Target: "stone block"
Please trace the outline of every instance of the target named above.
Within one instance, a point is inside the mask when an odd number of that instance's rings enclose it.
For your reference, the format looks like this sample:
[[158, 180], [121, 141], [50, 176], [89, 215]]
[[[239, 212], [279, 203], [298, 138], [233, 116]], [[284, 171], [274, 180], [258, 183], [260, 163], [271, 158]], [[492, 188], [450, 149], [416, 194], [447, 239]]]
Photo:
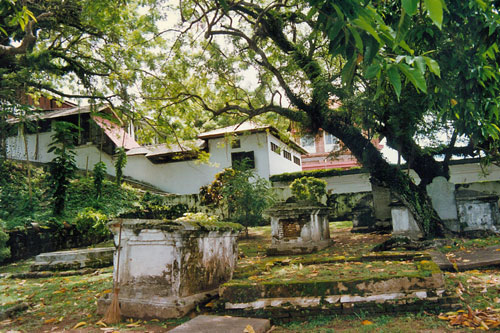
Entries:
[[498, 232], [500, 229], [500, 219], [498, 207], [498, 196], [496, 195], [469, 190], [462, 190], [457, 192], [457, 200], [459, 220], [463, 231], [491, 230]]
[[422, 238], [423, 235], [414, 218], [412, 214], [407, 207], [399, 203], [392, 203], [391, 206], [393, 234], [394, 235], [404, 236], [416, 239]]
[[39, 254], [35, 258], [35, 262], [31, 267], [31, 271], [49, 271], [72, 270], [86, 268], [96, 268], [110, 266], [113, 264], [113, 258], [114, 248], [109, 247], [107, 248], [94, 248], [75, 250], [51, 252]]
[[[119, 271], [117, 271], [117, 254], [115, 254], [115, 262], [114, 279], [119, 281], [119, 298], [123, 316], [138, 318], [168, 318], [179, 317], [184, 315], [216, 292], [219, 285], [231, 279], [237, 258], [237, 238], [239, 231], [231, 228], [230, 224], [204, 225], [199, 222], [128, 219], [120, 219], [113, 222], [113, 230], [116, 244], [119, 237], [119, 225], [122, 224]], [[102, 313], [110, 299], [102, 298], [98, 309]]]
[[303, 206], [293, 203], [287, 203], [271, 208], [267, 212], [271, 217], [272, 243], [267, 252], [268, 255], [282, 255], [299, 254], [315, 252], [331, 245], [328, 219], [329, 209], [325, 207], [309, 206]]
[[455, 197], [455, 184], [448, 182], [446, 178], [442, 177], [437, 177], [433, 179], [432, 183], [426, 186], [427, 193], [431, 199], [433, 207], [441, 219], [444, 220], [456, 221], [458, 217], [457, 212], [457, 207]]
[[170, 333], [191, 333], [195, 332], [200, 333], [240, 333], [244, 332], [248, 325], [252, 327], [254, 333], [266, 333], [271, 327], [269, 319], [245, 318], [239, 317], [204, 315], [200, 315], [189, 321], [171, 330]]

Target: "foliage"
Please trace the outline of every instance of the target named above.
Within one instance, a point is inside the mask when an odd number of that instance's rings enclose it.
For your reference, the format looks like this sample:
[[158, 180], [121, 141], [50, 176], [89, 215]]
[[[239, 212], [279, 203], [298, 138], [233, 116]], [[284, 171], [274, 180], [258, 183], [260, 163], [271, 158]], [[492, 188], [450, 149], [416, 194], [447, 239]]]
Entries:
[[348, 169], [338, 169], [334, 168], [330, 169], [312, 170], [307, 170], [298, 172], [286, 173], [279, 174], [270, 176], [270, 182], [278, 182], [293, 181], [296, 179], [304, 177], [310, 177], [323, 178], [337, 176], [356, 174], [367, 172], [367, 170], [362, 168], [356, 167]]
[[96, 163], [94, 167], [93, 173], [94, 181], [94, 187], [95, 191], [96, 199], [100, 199], [102, 192], [103, 181], [106, 175], [107, 168], [105, 163], [101, 161], [97, 163]]
[[49, 145], [49, 153], [53, 152], [56, 156], [49, 164], [50, 174], [49, 182], [52, 189], [53, 203], [53, 211], [55, 215], [60, 215], [64, 209], [66, 198], [66, 193], [70, 183], [70, 181], [74, 176], [76, 169], [77, 169], [75, 157], [75, 152], [72, 150], [75, 146], [74, 142], [76, 141], [78, 127], [72, 123], [66, 122], [55, 122], [53, 127], [54, 133], [51, 137], [52, 141]]
[[327, 181], [312, 177], [303, 177], [294, 180], [290, 186], [292, 193], [295, 198], [299, 200], [305, 200], [319, 203], [326, 194], [326, 189]]
[[219, 219], [219, 217], [214, 215], [209, 215], [205, 213], [186, 213], [181, 217], [177, 218], [176, 221], [184, 221], [205, 222], [217, 222]]
[[125, 166], [127, 162], [127, 157], [126, 152], [124, 147], [121, 147], [117, 149], [117, 158], [115, 162], [116, 179], [116, 183], [119, 187], [121, 185], [123, 176], [123, 169]]
[[0, 219], [0, 262], [2, 262], [2, 261], [10, 256], [10, 250], [7, 246], [8, 236], [5, 232], [5, 226], [4, 222]]
[[242, 165], [233, 172], [228, 171], [227, 174], [232, 175], [223, 177], [221, 192], [222, 197], [222, 201], [228, 208], [230, 220], [242, 224], [248, 230], [248, 226], [256, 226], [263, 222], [262, 212], [274, 203], [274, 193], [270, 185], [270, 182], [256, 175], [253, 170], [246, 168]]
[[78, 213], [74, 221], [76, 228], [86, 239], [93, 240], [98, 239], [102, 239], [110, 235], [110, 231], [107, 226], [107, 223], [109, 219], [106, 215], [101, 212], [90, 207], [87, 207]]
[[218, 206], [224, 204], [222, 201], [223, 197], [222, 191], [224, 186], [236, 173], [234, 169], [226, 169], [221, 172], [217, 173], [214, 180], [210, 185], [202, 186], [200, 189], [201, 204], [209, 206]]
[[117, 188], [115, 184], [105, 179], [102, 185], [102, 196], [96, 200], [93, 181], [85, 177], [72, 179], [69, 184], [67, 191], [67, 198], [64, 211], [60, 216], [54, 217], [50, 208], [47, 204], [50, 198], [48, 193], [46, 179], [51, 177], [39, 167], [33, 167], [33, 198], [31, 206], [29, 202], [28, 191], [26, 179], [26, 167], [22, 164], [10, 161], [6, 161], [0, 174], [0, 219], [4, 219], [7, 230], [24, 227], [34, 222], [43, 226], [49, 223], [62, 227], [62, 222], [72, 223], [78, 214], [86, 208], [91, 207], [107, 216], [112, 217], [135, 208], [143, 197], [139, 191], [132, 188], [127, 185]]
[[152, 219], [166, 219], [170, 220], [178, 218], [182, 216], [188, 211], [188, 206], [184, 204], [166, 205], [161, 205], [149, 204], [144, 206], [140, 206], [134, 209], [126, 211], [126, 212], [119, 215], [119, 217], [124, 218]]

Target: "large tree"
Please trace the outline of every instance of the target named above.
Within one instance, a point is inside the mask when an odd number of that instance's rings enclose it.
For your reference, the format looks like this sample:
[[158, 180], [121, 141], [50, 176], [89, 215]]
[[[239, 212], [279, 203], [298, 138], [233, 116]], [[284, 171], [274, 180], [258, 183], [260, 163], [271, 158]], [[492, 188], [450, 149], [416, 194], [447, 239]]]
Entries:
[[[82, 103], [87, 104], [89, 99], [97, 103], [105, 102], [117, 105], [117, 111], [130, 111], [132, 102], [129, 94], [136, 79], [136, 71], [153, 58], [151, 51], [152, 44], [156, 45], [157, 37], [163, 33], [155, 24], [159, 19], [163, 20], [161, 6], [152, 0], [129, 0], [125, 1], [105, 0], [9, 0], [0, 2], [0, 137], [6, 134], [5, 119], [17, 111], [17, 105], [27, 102], [21, 96], [26, 93], [36, 101], [41, 95], [56, 99], [84, 99]], [[148, 6], [149, 10], [144, 10], [143, 6]]]
[[[339, 3], [330, 1], [257, 1], [250, 2], [221, 0], [212, 2], [184, 1], [180, 3], [181, 27], [171, 49], [164, 54], [165, 60], [160, 72], [144, 81], [149, 89], [144, 89], [144, 99], [179, 110], [204, 110], [214, 115], [231, 114], [257, 117], [271, 113], [291, 120], [312, 131], [322, 128], [339, 138], [371, 173], [374, 179], [386, 185], [414, 214], [421, 228], [427, 236], [443, 234], [443, 227], [427, 196], [423, 186], [418, 187], [407, 175], [387, 162], [371, 141], [372, 135], [382, 135], [412, 163], [425, 185], [437, 175], [447, 175], [447, 170], [419, 145], [418, 134], [425, 130], [438, 134], [443, 129], [452, 128], [454, 146], [457, 137], [477, 138], [482, 142], [498, 138], [497, 118], [485, 115], [485, 109], [465, 108], [467, 94], [480, 101], [481, 107], [495, 109], [485, 101], [485, 96], [496, 103], [496, 88], [487, 87], [478, 92], [478, 88], [497, 79], [497, 47], [487, 38], [469, 42], [474, 59], [470, 61], [483, 70], [489, 66], [495, 66], [487, 74], [471, 79], [471, 86], [458, 94], [455, 90], [462, 84], [460, 76], [469, 74], [472, 67], [462, 61], [461, 69], [445, 63], [440, 71], [439, 62], [446, 62], [451, 45], [465, 41], [469, 32], [464, 28], [460, 37], [456, 36], [457, 26], [464, 23], [469, 29], [478, 24], [477, 36], [496, 36], [498, 16], [490, 3], [467, 2], [451, 15], [444, 14], [442, 1], [386, 1], [382, 2], [348, 1]], [[441, 126], [422, 126], [428, 118]], [[457, 54], [453, 58], [459, 61], [461, 56]]]

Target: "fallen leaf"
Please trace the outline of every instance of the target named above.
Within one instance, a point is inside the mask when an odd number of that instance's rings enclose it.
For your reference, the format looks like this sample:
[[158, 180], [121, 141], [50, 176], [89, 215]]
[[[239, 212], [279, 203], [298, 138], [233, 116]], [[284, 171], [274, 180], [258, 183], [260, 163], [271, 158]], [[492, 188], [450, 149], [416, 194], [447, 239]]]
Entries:
[[56, 322], [59, 320], [56, 318], [50, 318], [52, 319], [48, 319], [44, 321], [44, 324], [51, 324]]
[[244, 330], [243, 333], [255, 333], [255, 331], [251, 325], [247, 325]]
[[368, 320], [364, 320], [360, 323], [362, 323], [362, 325], [371, 325], [374, 323]]
[[78, 323], [72, 328], [75, 329], [76, 329], [83, 326], [87, 325], [87, 323], [83, 321]]
[[107, 327], [107, 324], [105, 323], [101, 320], [100, 319], [97, 323], [96, 321], [96, 325], [102, 326], [103, 327]]

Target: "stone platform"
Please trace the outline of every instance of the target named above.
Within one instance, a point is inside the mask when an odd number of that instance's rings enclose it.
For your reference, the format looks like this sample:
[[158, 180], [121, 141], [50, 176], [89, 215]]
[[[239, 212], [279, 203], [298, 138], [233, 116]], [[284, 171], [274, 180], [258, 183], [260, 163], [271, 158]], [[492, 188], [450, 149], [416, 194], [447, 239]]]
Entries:
[[114, 248], [110, 247], [104, 248], [93, 248], [76, 250], [52, 252], [39, 254], [35, 258], [35, 263], [30, 267], [31, 271], [50, 271], [73, 270], [85, 268], [99, 268], [113, 265], [113, 258]]
[[406, 254], [390, 253], [379, 254], [375, 256], [323, 258], [312, 261], [307, 259], [288, 261], [277, 261], [266, 264], [266, 269], [260, 273], [255, 270], [240, 274], [236, 273], [234, 279], [220, 287], [220, 297], [224, 304], [227, 313], [232, 315], [257, 316], [261, 313], [265, 313], [275, 318], [293, 318], [305, 313], [312, 315], [325, 314], [351, 314], [358, 311], [387, 313], [425, 309], [453, 308], [457, 304], [457, 299], [446, 294], [443, 275], [438, 266], [428, 257], [420, 255], [410, 258]]
[[260, 333], [266, 333], [270, 327], [270, 321], [267, 319], [262, 319], [224, 316], [201, 315], [171, 330], [172, 333], [191, 333], [195, 332], [200, 333], [235, 333], [249, 332], [251, 330], [244, 331], [249, 325], [254, 330], [250, 332]]

